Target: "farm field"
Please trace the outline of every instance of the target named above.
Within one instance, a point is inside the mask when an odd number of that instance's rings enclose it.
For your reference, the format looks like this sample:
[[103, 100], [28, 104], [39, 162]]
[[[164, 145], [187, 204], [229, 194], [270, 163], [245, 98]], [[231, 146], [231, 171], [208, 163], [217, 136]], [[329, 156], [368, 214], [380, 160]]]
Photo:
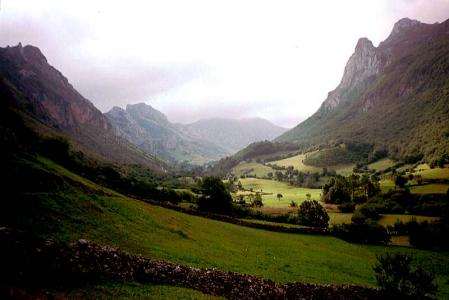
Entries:
[[[244, 178], [239, 180], [245, 189], [253, 189], [254, 192], [260, 192], [268, 194], [262, 194], [262, 199], [265, 207], [289, 207], [291, 201], [295, 201], [298, 204], [307, 199], [306, 194], [310, 194], [312, 199], [316, 200], [320, 200], [321, 196], [321, 189], [314, 189], [295, 187], [291, 186], [286, 183], [273, 180], [262, 179], [256, 178]], [[276, 194], [280, 193], [284, 196], [279, 201]], [[250, 192], [239, 192], [237, 194], [247, 194]]]
[[[287, 167], [292, 166], [299, 171], [306, 172], [310, 172], [312, 173], [317, 172], [321, 173], [323, 170], [323, 168], [306, 165], [302, 162], [307, 156], [307, 155], [314, 152], [309, 152], [311, 153], [301, 154], [277, 161], [272, 161], [268, 163], [270, 164]], [[346, 176], [351, 174], [355, 165], [353, 164], [347, 164], [349, 165], [344, 165], [330, 166], [326, 169], [331, 170], [335, 170], [339, 174]]]
[[244, 162], [240, 162], [237, 166], [233, 168], [231, 172], [236, 176], [240, 178], [242, 176], [246, 176], [250, 175], [251, 176], [262, 177], [266, 177], [268, 173], [272, 172], [272, 173], [276, 172], [273, 169], [260, 163], [252, 162], [248, 163]]
[[[432, 184], [428, 184], [416, 185], [408, 186], [406, 185], [407, 188], [409, 188], [411, 193], [418, 194], [431, 194], [433, 193], [444, 194], [448, 191], [449, 187], [449, 184], [431, 183]], [[389, 191], [390, 190], [395, 190], [396, 188], [393, 180], [389, 179], [382, 179], [380, 182], [380, 187], [382, 192], [385, 193]]]
[[426, 164], [423, 164], [418, 166], [415, 169], [414, 175], [421, 175], [423, 179], [449, 179], [449, 167], [441, 168], [436, 167], [432, 169]]
[[[144, 203], [121, 195], [78, 176], [46, 160], [41, 160], [38, 167], [57, 174], [63, 178], [70, 178], [69, 184], [75, 183], [68, 191], [49, 193], [28, 193], [17, 199], [15, 208], [21, 212], [12, 214], [18, 218], [12, 221], [16, 227], [30, 230], [41, 236], [61, 240], [72, 241], [83, 238], [120, 248], [130, 254], [140, 254], [150, 258], [166, 260], [197, 267], [213, 267], [226, 270], [257, 275], [280, 282], [301, 280], [306, 282], [348, 284], [375, 285], [375, 279], [372, 267], [376, 260], [376, 255], [386, 251], [404, 251], [403, 248], [366, 246], [348, 243], [333, 237], [280, 233], [248, 228], [180, 213]], [[436, 274], [440, 289], [439, 297], [446, 300], [449, 295], [449, 287], [446, 283], [449, 279], [449, 254], [441, 252], [433, 252], [414, 249], [405, 250], [418, 258], [417, 263], [427, 270]]]
[[[393, 225], [398, 220], [404, 222], [408, 222], [412, 220], [412, 219], [416, 219], [417, 222], [432, 221], [438, 220], [438, 217], [424, 216], [415, 215], [393, 214], [383, 214], [377, 222], [378, 223], [383, 226]], [[330, 219], [329, 224], [334, 224], [351, 223], [352, 213], [348, 213], [328, 212]]]
[[381, 171], [394, 166], [395, 162], [392, 160], [388, 158], [384, 158], [368, 165], [368, 169], [372, 170]]
[[434, 183], [436, 184], [431, 184], [419, 185], [411, 186], [410, 189], [411, 193], [418, 194], [430, 194], [434, 193], [445, 194], [449, 189], [449, 184], [438, 184]]

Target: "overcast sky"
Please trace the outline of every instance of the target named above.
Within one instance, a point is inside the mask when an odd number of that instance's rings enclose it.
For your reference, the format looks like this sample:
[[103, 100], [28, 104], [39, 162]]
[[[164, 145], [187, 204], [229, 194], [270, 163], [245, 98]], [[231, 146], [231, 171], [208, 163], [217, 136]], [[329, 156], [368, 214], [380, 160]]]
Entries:
[[0, 0], [0, 45], [31, 44], [40, 48], [49, 62], [63, 73], [77, 90], [104, 112], [115, 106], [125, 107], [129, 103], [145, 102], [164, 112], [171, 121], [184, 123], [211, 117], [263, 117], [279, 125], [291, 127], [308, 117], [317, 110], [329, 91], [335, 88], [340, 80], [346, 63], [360, 37], [368, 37], [376, 45], [387, 37], [394, 23], [404, 16], [428, 23], [441, 22], [449, 17], [449, 0], [359, 0], [261, 1], [212, 1], [184, 1], [108, 1], [90, 0], [86, 1]]

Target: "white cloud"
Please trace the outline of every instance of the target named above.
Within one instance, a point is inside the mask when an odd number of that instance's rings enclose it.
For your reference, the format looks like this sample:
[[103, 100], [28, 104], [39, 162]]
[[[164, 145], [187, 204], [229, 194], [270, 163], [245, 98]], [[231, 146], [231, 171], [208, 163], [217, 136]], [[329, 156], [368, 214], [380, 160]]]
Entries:
[[449, 0], [362, 1], [358, 0], [336, 1], [210, 1], [67, 1], [3, 0], [0, 12], [0, 41], [1, 45], [23, 43], [39, 46], [51, 63], [65, 74], [78, 90], [104, 111], [115, 105], [123, 106], [127, 103], [146, 101], [167, 114], [172, 121], [189, 122], [200, 118], [216, 116], [236, 117], [259, 116], [267, 118], [281, 125], [293, 126], [314, 112], [332, 89], [338, 84], [346, 62], [352, 52], [359, 37], [366, 36], [376, 44], [387, 37], [395, 21], [406, 16], [429, 22], [441, 21], [448, 17]]

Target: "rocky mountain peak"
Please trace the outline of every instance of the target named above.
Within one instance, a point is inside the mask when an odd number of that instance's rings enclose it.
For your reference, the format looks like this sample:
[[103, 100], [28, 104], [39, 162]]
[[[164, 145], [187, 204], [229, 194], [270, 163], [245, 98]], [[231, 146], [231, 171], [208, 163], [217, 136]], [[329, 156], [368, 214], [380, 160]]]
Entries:
[[328, 98], [324, 101], [322, 106], [325, 111], [333, 110], [337, 105], [339, 105], [345, 94], [350, 94], [350, 92], [360, 84], [368, 80], [372, 77], [378, 74], [385, 63], [382, 52], [377, 49], [369, 39], [365, 38], [360, 38], [357, 43], [354, 52], [348, 61], [346, 65], [342, 79], [338, 87], [328, 94]]
[[154, 122], [164, 124], [170, 123], [169, 122], [166, 116], [162, 113], [151, 106], [145, 103], [138, 103], [136, 104], [128, 104], [126, 107], [126, 111], [129, 113], [139, 117], [154, 121]]
[[411, 28], [419, 25], [422, 24], [422, 23], [416, 20], [411, 19], [407, 18], [403, 18], [396, 22], [391, 33], [391, 35], [396, 35], [404, 32]]

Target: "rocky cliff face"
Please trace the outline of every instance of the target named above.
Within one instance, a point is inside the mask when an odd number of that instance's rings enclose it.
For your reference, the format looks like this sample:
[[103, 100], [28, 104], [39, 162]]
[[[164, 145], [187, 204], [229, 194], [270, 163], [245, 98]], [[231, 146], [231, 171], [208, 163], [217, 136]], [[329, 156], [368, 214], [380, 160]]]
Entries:
[[112, 126], [106, 117], [88, 100], [78, 93], [64, 76], [47, 62], [46, 58], [38, 48], [33, 46], [24, 46], [20, 44], [13, 47], [0, 48], [0, 79], [2, 83], [2, 88], [9, 91], [3, 95], [9, 95], [2, 100], [28, 115], [32, 119], [37, 119], [39, 123], [72, 138], [73, 142], [84, 151], [97, 158], [113, 161], [118, 161], [126, 163], [140, 163], [145, 166], [160, 170], [160, 162], [155, 158], [136, 150], [134, 146], [115, 134]]
[[187, 160], [192, 163], [202, 163], [217, 159], [229, 154], [226, 150], [214, 144], [195, 136], [190, 135], [183, 130], [181, 125], [173, 124], [167, 119], [165, 115], [150, 106], [140, 102], [139, 104], [127, 105], [126, 110], [116, 107], [105, 114], [106, 116], [114, 126], [117, 134], [123, 137], [143, 150], [147, 152], [170, 161], [182, 161]]
[[449, 96], [447, 92], [449, 85], [449, 20], [439, 24], [425, 24], [411, 19], [402, 19], [397, 22], [388, 38], [376, 47], [365, 37], [359, 40], [353, 54], [348, 61], [340, 84], [335, 90], [331, 91], [319, 110], [309, 118], [277, 139], [277, 141], [290, 142], [311, 146], [344, 141], [373, 144], [375, 147], [388, 148], [394, 157], [417, 156], [423, 155], [425, 159], [430, 160], [449, 154], [449, 136], [443, 132], [449, 132]]
[[29, 45], [24, 47], [20, 44], [17, 46], [0, 49], [0, 57], [1, 73], [22, 93], [27, 96], [29, 103], [33, 108], [38, 117], [50, 122], [54, 126], [73, 132], [79, 131], [81, 125], [88, 125], [98, 127], [107, 131], [113, 129], [108, 121], [98, 109], [93, 104], [78, 93], [63, 75], [49, 64], [44, 56], [38, 48]]
[[131, 105], [127, 105], [126, 109], [115, 107], [105, 114], [115, 128], [117, 134], [125, 138], [145, 151], [167, 159], [180, 161], [185, 160], [195, 163], [202, 163], [218, 159], [236, 152], [253, 142], [274, 139], [286, 130], [262, 119], [245, 119], [241, 120], [223, 119], [215, 119], [201, 120], [191, 124], [175, 124], [170, 122], [165, 115], [145, 103]]
[[338, 87], [329, 93], [327, 99], [323, 102], [322, 107], [324, 110], [328, 111], [332, 110], [343, 101], [349, 100], [351, 93], [353, 93], [362, 85], [366, 85], [374, 78], [387, 63], [386, 55], [373, 46], [372, 42], [366, 38], [360, 38], [356, 46], [354, 54], [350, 58], [346, 65], [342, 79]]

